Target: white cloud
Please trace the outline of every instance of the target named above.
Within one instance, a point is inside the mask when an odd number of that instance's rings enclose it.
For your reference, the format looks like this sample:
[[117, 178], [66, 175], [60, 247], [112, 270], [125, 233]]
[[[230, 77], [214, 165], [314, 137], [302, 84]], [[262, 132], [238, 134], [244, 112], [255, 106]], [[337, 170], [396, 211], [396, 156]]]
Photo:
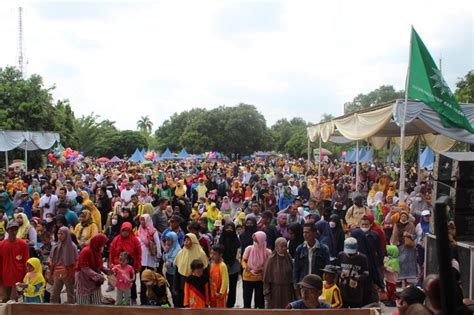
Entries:
[[[453, 87], [457, 79], [473, 67], [472, 4], [466, 0], [448, 4], [440, 1], [402, 1], [390, 3], [379, 1], [281, 1], [277, 2], [259, 1], [188, 1], [145, 2], [97, 3], [36, 2], [32, 5], [24, 5], [25, 41], [29, 61], [28, 72], [42, 74], [47, 85], [56, 84], [55, 98], [69, 98], [77, 115], [95, 113], [115, 121], [120, 128], [134, 129], [138, 117], [149, 114], [156, 127], [173, 113], [199, 106], [211, 108], [224, 104], [233, 105], [239, 102], [253, 103], [266, 117], [269, 125], [283, 117], [303, 116], [307, 121], [318, 122], [322, 113], [342, 114], [342, 104], [361, 92], [367, 92], [383, 84], [392, 84], [398, 89], [403, 88], [407, 62], [410, 25], [414, 24], [435, 59], [443, 55], [443, 69], [448, 83]], [[4, 43], [0, 52], [0, 65], [13, 64], [15, 60], [17, 13], [15, 3], [0, 4], [0, 23]]]

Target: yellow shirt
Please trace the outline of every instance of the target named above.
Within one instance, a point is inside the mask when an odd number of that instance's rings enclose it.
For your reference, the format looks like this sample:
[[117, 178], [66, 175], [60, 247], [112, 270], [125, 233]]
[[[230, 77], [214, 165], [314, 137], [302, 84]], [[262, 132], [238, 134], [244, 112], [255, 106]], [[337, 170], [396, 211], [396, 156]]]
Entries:
[[323, 288], [322, 295], [324, 298], [327, 304], [331, 305], [331, 308], [341, 308], [342, 306], [342, 299], [340, 291], [337, 285], [333, 284], [332, 286], [328, 286], [325, 280], [323, 283]]

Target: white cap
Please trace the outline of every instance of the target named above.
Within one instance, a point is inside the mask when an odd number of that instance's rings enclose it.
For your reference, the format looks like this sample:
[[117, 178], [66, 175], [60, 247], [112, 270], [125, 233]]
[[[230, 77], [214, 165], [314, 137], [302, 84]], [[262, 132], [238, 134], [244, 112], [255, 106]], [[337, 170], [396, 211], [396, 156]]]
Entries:
[[430, 211], [428, 210], [424, 210], [421, 212], [421, 216], [427, 216], [431, 215]]

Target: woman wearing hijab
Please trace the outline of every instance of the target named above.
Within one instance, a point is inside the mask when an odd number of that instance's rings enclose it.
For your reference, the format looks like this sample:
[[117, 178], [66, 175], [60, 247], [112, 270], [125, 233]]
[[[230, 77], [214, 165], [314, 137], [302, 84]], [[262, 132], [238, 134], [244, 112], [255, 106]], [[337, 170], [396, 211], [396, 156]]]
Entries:
[[[181, 249], [178, 239], [178, 235], [174, 232], [170, 230], [165, 237], [166, 250], [163, 254], [164, 262], [164, 272], [167, 281], [169, 285], [173, 285], [174, 281], [175, 271], [175, 265], [174, 261], [178, 253]], [[176, 295], [172, 294], [173, 304], [176, 304], [177, 300]], [[143, 273], [142, 276], [143, 279]]]
[[275, 242], [275, 249], [265, 265], [263, 279], [263, 291], [267, 301], [267, 309], [284, 309], [288, 304], [294, 300], [294, 291], [292, 281], [293, 268], [292, 267], [292, 260], [287, 250], [287, 242], [285, 238], [279, 237]]
[[17, 234], [17, 239], [23, 239], [27, 243], [29, 247], [30, 257], [37, 257], [35, 249], [37, 242], [37, 233], [35, 229], [31, 225], [28, 219], [26, 214], [22, 213], [19, 213], [15, 215], [16, 222], [18, 223], [19, 227]]
[[227, 308], [233, 308], [235, 304], [236, 298], [236, 290], [238, 278], [240, 270], [240, 264], [237, 258], [237, 253], [240, 247], [240, 242], [236, 232], [236, 228], [234, 222], [227, 222], [224, 226], [219, 242], [224, 248], [223, 259], [228, 269], [229, 279], [229, 289], [227, 299]]
[[245, 224], [244, 231], [239, 235], [241, 247], [241, 253], [243, 253], [247, 247], [253, 244], [253, 235], [257, 230], [257, 221], [255, 217], [254, 216], [250, 216], [245, 220]]
[[[157, 265], [159, 265], [161, 257], [161, 245], [159, 235], [157, 231], [154, 227], [151, 217], [148, 213], [141, 215], [139, 220], [140, 224], [138, 231], [138, 239], [140, 243], [142, 255], [141, 256], [141, 265], [142, 267], [141, 272], [146, 269], [149, 269], [155, 271]], [[140, 296], [141, 305], [148, 305], [147, 295], [145, 291], [141, 289]], [[143, 281], [140, 287], [144, 287]]]
[[89, 210], [91, 215], [92, 221], [94, 223], [97, 225], [99, 231], [102, 231], [102, 224], [101, 213], [90, 199], [84, 199], [83, 203], [82, 203], [85, 209]]
[[319, 233], [319, 237], [318, 238], [319, 242], [325, 245], [329, 248], [330, 256], [331, 258], [335, 258], [338, 254], [337, 249], [335, 245], [331, 229], [328, 222], [324, 220], [321, 220], [316, 223], [316, 228]]
[[110, 198], [108, 196], [106, 186], [102, 186], [96, 190], [96, 200], [97, 208], [99, 211], [101, 218], [101, 227], [103, 227], [106, 225], [108, 216], [112, 209], [112, 206]]
[[186, 278], [191, 274], [191, 265], [192, 261], [196, 260], [200, 260], [204, 264], [204, 268], [207, 268], [208, 264], [208, 258], [202, 248], [195, 234], [191, 233], [187, 233], [184, 238], [184, 246], [178, 253], [174, 261], [176, 267], [175, 270], [174, 282], [173, 287], [174, 293], [177, 297], [177, 303], [176, 307], [183, 307], [184, 291], [184, 286]]
[[[115, 237], [112, 242], [110, 246], [109, 253], [109, 263], [111, 266], [120, 265], [119, 256], [121, 252], [125, 252], [129, 254], [132, 259], [130, 263], [136, 272], [141, 268], [142, 258], [141, 260], [142, 254], [141, 247], [140, 243], [133, 233], [132, 229], [132, 225], [128, 222], [124, 222], [121, 227], [120, 234]], [[133, 282], [131, 290], [131, 298], [132, 304], [136, 304], [137, 295], [136, 284], [137, 283]], [[142, 303], [145, 301], [141, 301]]]
[[298, 246], [304, 242], [303, 233], [303, 227], [301, 224], [297, 223], [293, 223], [288, 226], [288, 250], [292, 258], [294, 258], [295, 257], [296, 249]]
[[255, 308], [263, 309], [265, 306], [263, 291], [263, 273], [265, 265], [272, 252], [267, 248], [266, 235], [263, 231], [258, 231], [253, 234], [253, 245], [248, 246], [245, 250], [242, 259], [243, 275], [242, 273], [244, 308], [251, 308], [252, 295], [255, 293], [254, 298], [254, 302]]
[[173, 301], [169, 287], [169, 283], [167, 281], [162, 275], [151, 270], [147, 269], [148, 270], [144, 270], [141, 276], [141, 281], [143, 285], [141, 290], [145, 291], [146, 297], [149, 302], [149, 305], [155, 305], [165, 307], [173, 307]]
[[220, 209], [222, 217], [224, 217], [228, 216], [232, 219], [234, 218], [235, 212], [233, 209], [228, 196], [224, 196], [221, 204]]
[[60, 303], [60, 296], [63, 286], [66, 286], [67, 298], [67, 304], [75, 304], [74, 293], [74, 270], [78, 257], [78, 251], [76, 246], [72, 240], [70, 230], [65, 226], [59, 227], [58, 236], [58, 242], [54, 244], [50, 254], [50, 263], [51, 261], [50, 270], [50, 277], [52, 277], [52, 290], [50, 299], [51, 303]]
[[102, 273], [106, 271], [103, 265], [102, 255], [104, 247], [107, 241], [107, 237], [101, 233], [94, 236], [90, 241], [90, 245], [83, 248], [80, 253], [75, 278], [77, 290], [76, 295], [76, 304], [91, 304], [100, 305], [102, 296], [101, 291], [101, 286], [106, 278]]
[[385, 234], [383, 231], [375, 221], [374, 216], [370, 213], [368, 214], [366, 214], [365, 217], [369, 220], [370, 224], [370, 230], [375, 232], [379, 237], [382, 249], [385, 255], [386, 252], [386, 248], [387, 242], [385, 235]]
[[340, 218], [337, 214], [332, 214], [329, 220], [329, 224], [333, 238], [336, 251], [337, 254], [343, 251], [344, 247], [344, 244], [345, 236], [344, 232]]
[[74, 230], [74, 235], [75, 233], [78, 243], [79, 247], [81, 248], [89, 244], [92, 237], [98, 234], [98, 228], [96, 224], [92, 222], [91, 214], [89, 210], [83, 210], [79, 216], [79, 222], [76, 226]]
[[413, 223], [409, 221], [409, 214], [405, 211], [401, 211], [399, 220], [395, 225], [394, 223], [393, 232], [390, 241], [391, 245], [395, 245], [398, 246], [399, 252], [399, 257], [400, 271], [398, 279], [404, 281], [404, 286], [408, 285], [408, 279], [416, 279], [417, 275], [417, 268], [416, 249], [414, 240], [416, 235], [415, 232], [415, 227]]

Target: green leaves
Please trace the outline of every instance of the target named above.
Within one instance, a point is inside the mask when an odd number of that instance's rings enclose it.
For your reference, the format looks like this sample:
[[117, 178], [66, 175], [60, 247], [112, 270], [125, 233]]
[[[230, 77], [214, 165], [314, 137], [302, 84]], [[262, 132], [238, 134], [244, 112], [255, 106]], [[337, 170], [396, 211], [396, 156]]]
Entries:
[[346, 114], [358, 111], [359, 110], [382, 104], [386, 102], [401, 98], [404, 98], [404, 90], [396, 91], [393, 86], [389, 85], [383, 85], [378, 88], [372, 91], [367, 94], [360, 94], [355, 97], [352, 102], [346, 102], [344, 105], [344, 113]]
[[457, 100], [461, 103], [474, 103], [474, 70], [470, 70], [465, 76], [465, 77], [460, 79], [456, 84], [456, 89], [455, 93], [454, 93]]

